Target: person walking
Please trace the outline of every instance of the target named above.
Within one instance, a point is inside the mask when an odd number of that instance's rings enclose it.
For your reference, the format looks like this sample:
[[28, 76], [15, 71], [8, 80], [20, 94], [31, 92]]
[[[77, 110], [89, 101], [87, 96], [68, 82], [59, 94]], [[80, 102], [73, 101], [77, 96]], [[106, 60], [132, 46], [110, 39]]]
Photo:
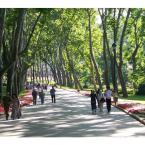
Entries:
[[20, 106], [20, 102], [16, 94], [12, 94], [12, 112], [11, 117], [13, 120], [17, 118], [18, 120], [21, 116], [21, 111]]
[[100, 89], [98, 89], [98, 95], [97, 95], [99, 107], [101, 114], [103, 111], [103, 104], [105, 101], [104, 95]]
[[33, 100], [33, 105], [36, 105], [37, 99], [37, 91], [35, 87], [32, 92]]
[[56, 89], [55, 91], [54, 87], [53, 85], [51, 90], [50, 88], [50, 93], [52, 101], [52, 103], [56, 103], [55, 95]]
[[94, 91], [95, 90], [91, 90], [91, 94], [90, 95], [91, 99], [91, 103], [92, 115], [95, 115], [96, 113], [96, 107], [97, 109], [96, 104], [96, 95]]
[[9, 94], [7, 96], [3, 96], [3, 103], [4, 111], [6, 119], [7, 121], [9, 117], [9, 110], [11, 102], [12, 101]]
[[112, 90], [111, 92], [109, 85], [108, 87], [107, 85], [105, 94], [106, 102], [106, 103], [108, 114], [111, 112], [111, 102]]
[[41, 101], [41, 104], [44, 104], [44, 99], [45, 95], [43, 91], [43, 89], [41, 89], [41, 91], [39, 93], [39, 97]]
[[113, 98], [114, 104], [116, 107], [118, 100], [118, 95], [117, 91], [114, 90], [112, 96], [113, 94]]

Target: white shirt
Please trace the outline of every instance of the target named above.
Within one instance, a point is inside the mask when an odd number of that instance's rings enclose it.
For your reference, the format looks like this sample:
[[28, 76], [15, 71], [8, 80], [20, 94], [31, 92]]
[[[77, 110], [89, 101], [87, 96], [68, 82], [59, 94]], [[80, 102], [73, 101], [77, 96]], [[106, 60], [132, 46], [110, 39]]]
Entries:
[[105, 96], [107, 99], [111, 99], [112, 93], [112, 91], [111, 90], [107, 90], [105, 94]]

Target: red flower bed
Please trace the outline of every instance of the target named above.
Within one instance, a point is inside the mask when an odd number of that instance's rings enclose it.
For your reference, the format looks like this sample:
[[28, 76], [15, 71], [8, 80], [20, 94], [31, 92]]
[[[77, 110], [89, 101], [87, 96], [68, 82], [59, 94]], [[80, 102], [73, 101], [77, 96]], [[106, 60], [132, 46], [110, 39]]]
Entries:
[[22, 97], [20, 100], [21, 107], [24, 106], [31, 104], [33, 100], [32, 101], [32, 97]]
[[3, 112], [4, 112], [3, 106], [0, 104], [0, 113]]
[[121, 103], [123, 104], [118, 104], [117, 106], [127, 111], [128, 112], [134, 113], [138, 113], [144, 111], [145, 111], [145, 105], [138, 103]]

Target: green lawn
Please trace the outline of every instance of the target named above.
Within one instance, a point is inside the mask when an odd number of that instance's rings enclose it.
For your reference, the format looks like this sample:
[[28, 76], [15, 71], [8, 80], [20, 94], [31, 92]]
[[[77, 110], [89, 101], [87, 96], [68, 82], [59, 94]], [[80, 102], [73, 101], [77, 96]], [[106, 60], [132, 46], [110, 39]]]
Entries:
[[[27, 90], [24, 90], [20, 92], [19, 97], [24, 96], [27, 92]], [[3, 96], [6, 95], [7, 95], [6, 92], [6, 86], [3, 86]]]
[[3, 86], [2, 90], [3, 89], [2, 93], [4, 97], [6, 94], [6, 86]]
[[19, 98], [25, 96], [23, 95], [27, 95], [25, 94], [29, 91], [28, 90], [24, 90], [20, 92], [19, 97]]
[[129, 93], [128, 98], [122, 98], [122, 97], [120, 98], [124, 100], [128, 100], [138, 103], [145, 104], [145, 96], [131, 95]]

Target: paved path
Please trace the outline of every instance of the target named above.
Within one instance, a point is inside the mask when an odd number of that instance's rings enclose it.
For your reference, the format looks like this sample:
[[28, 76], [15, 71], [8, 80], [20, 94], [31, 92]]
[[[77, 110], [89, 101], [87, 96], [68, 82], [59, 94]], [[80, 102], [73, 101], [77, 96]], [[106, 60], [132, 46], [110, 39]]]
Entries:
[[49, 95], [46, 96], [46, 100], [45, 105], [40, 105], [40, 101], [36, 107], [31, 105], [23, 108], [23, 117], [18, 120], [14, 120], [5, 121], [4, 118], [0, 119], [0, 137], [5, 136], [28, 137], [98, 137], [102, 136], [107, 137], [113, 137], [117, 136], [122, 137], [128, 136], [132, 137], [145, 136], [145, 126], [141, 124], [137, 121], [116, 108], [112, 107], [112, 113], [107, 115], [105, 105], [103, 114], [97, 113], [97, 115], [91, 115], [90, 106], [90, 97], [82, 96], [75, 92], [57, 89], [57, 100], [56, 104], [51, 104], [51, 100]]

